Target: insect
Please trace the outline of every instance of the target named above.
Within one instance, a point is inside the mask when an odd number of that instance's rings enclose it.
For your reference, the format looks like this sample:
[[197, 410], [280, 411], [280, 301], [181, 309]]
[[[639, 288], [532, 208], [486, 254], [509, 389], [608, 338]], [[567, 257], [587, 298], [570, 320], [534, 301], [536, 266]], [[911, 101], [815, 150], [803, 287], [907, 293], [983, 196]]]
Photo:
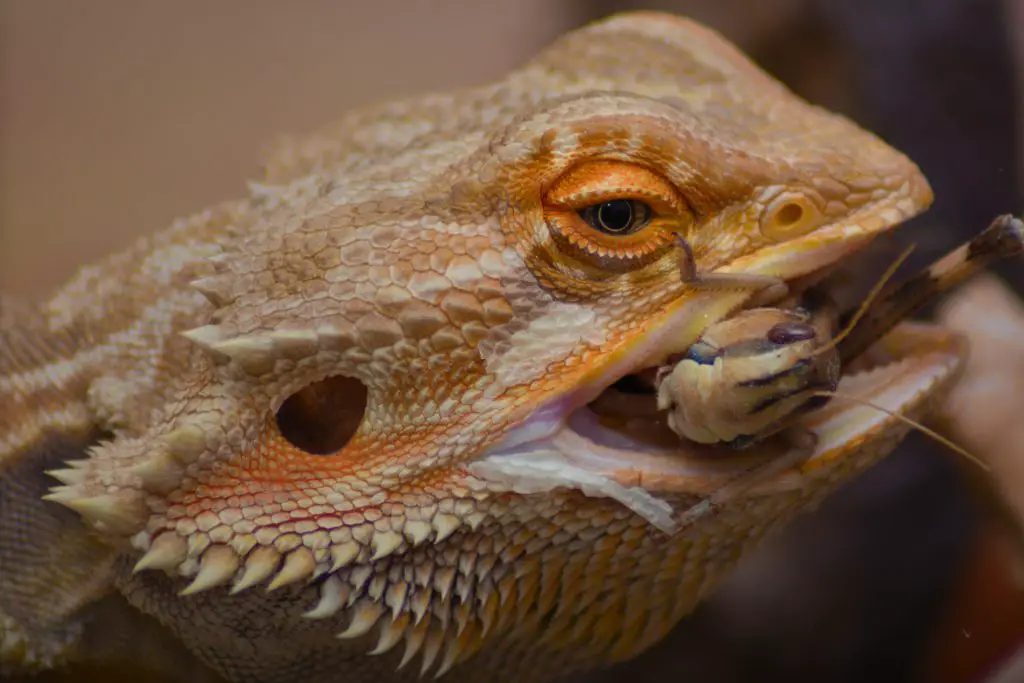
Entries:
[[700, 444], [724, 443], [739, 449], [777, 432], [791, 415], [820, 402], [814, 394], [818, 389], [836, 390], [840, 374], [840, 362], [837, 348], [826, 345], [833, 337], [837, 314], [834, 305], [823, 301], [819, 307], [804, 305], [794, 310], [783, 308], [757, 308], [745, 310], [711, 326], [674, 366], [662, 367], [655, 380], [659, 410], [666, 410], [668, 426], [680, 436]]
[[[842, 370], [837, 344], [856, 320], [849, 321], [843, 334], [835, 338], [840, 312], [823, 285], [817, 285], [775, 307], [750, 308], [710, 325], [682, 357], [660, 369], [654, 377], [658, 410], [667, 411], [666, 424], [679, 436], [699, 444], [726, 444], [741, 450], [782, 430], [794, 416], [820, 406], [828, 400], [819, 392], [836, 390]], [[862, 317], [881, 289], [910, 253], [909, 248], [887, 269], [856, 314]], [[702, 286], [704, 282], [692, 266], [685, 267], [683, 277]], [[683, 242], [687, 257], [692, 254]]]
[[[655, 379], [659, 409], [667, 411], [668, 426], [681, 437], [701, 444], [725, 444], [740, 449], [782, 431], [792, 446], [786, 454], [758, 466], [730, 481], [682, 514], [683, 528], [760, 481], [803, 460], [812, 453], [817, 441], [812, 433], [799, 427], [794, 419], [834, 397], [856, 400], [836, 393], [842, 367], [855, 360], [898, 323], [938, 295], [997, 260], [1024, 253], [1024, 222], [1009, 215], [997, 217], [984, 231], [901, 284], [885, 288], [887, 281], [909, 253], [905, 252], [884, 275], [860, 308], [842, 315], [824, 291], [814, 287], [803, 295], [797, 308], [754, 308], [711, 325], [676, 364], [661, 369]], [[947, 444], [947, 440], [915, 422], [914, 426]]]

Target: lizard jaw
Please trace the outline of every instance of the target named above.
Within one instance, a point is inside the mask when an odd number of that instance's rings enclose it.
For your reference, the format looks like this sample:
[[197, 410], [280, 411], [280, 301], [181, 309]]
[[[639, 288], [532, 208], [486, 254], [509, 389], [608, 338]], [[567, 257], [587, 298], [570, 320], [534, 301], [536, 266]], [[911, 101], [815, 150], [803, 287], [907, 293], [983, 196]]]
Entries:
[[[583, 406], [565, 414], [553, 409], [540, 411], [469, 469], [474, 475], [522, 494], [539, 493], [556, 488], [577, 488], [587, 495], [608, 497], [619, 501], [666, 533], [678, 532], [677, 512], [663, 497], [691, 496], [704, 497], [761, 462], [782, 456], [790, 446], [782, 437], [773, 437], [741, 453], [722, 446], [684, 445], [663, 426], [660, 440], [655, 427], [642, 434], [602, 426], [593, 410]], [[930, 401], [943, 395], [958, 375], [965, 355], [963, 339], [931, 324], [904, 323], [869, 352], [873, 366], [843, 376], [837, 392], [880, 406], [882, 411], [860, 403], [834, 402], [802, 416], [797, 424], [816, 436], [817, 444], [808, 459], [753, 486], [746, 496], [781, 496], [818, 478], [845, 478], [887, 454], [909, 428], [888, 412], [911, 416], [924, 410]]]
[[[525, 494], [546, 492], [556, 488], [576, 488], [589, 495], [615, 498], [667, 533], [678, 530], [671, 507], [655, 494], [705, 495], [764, 459], [783, 453], [786, 445], [770, 438], [741, 454], [728, 449], [694, 445], [682, 447], [674, 433], [659, 444], [602, 426], [587, 406], [618, 380], [643, 369], [663, 364], [668, 357], [692, 345], [709, 322], [725, 317], [751, 300], [751, 291], [696, 291], [649, 320], [647, 330], [606, 357], [571, 388], [527, 415], [467, 468], [493, 487]], [[736, 259], [716, 272], [766, 275], [780, 278], [788, 284], [835, 269], [842, 260], [860, 251], [875, 237], [922, 211], [933, 199], [927, 180], [915, 170], [888, 196], [812, 233]], [[848, 373], [839, 391], [859, 391], [858, 397], [875, 402], [894, 412], [908, 411], [945, 388], [959, 370], [965, 350], [938, 329], [914, 328], [912, 344], [897, 343], [895, 360], [866, 375], [870, 382], [860, 390], [858, 377]], [[897, 419], [877, 410], [866, 413], [863, 407], [838, 408], [836, 420], [814, 421], [834, 414], [837, 408], [809, 413], [800, 420], [818, 437], [818, 447], [799, 471], [810, 471], [822, 464], [855, 459], [842, 456], [880, 450], [863, 447], [905, 428]], [[784, 472], [767, 481], [766, 486], [799, 487], [799, 480]]]

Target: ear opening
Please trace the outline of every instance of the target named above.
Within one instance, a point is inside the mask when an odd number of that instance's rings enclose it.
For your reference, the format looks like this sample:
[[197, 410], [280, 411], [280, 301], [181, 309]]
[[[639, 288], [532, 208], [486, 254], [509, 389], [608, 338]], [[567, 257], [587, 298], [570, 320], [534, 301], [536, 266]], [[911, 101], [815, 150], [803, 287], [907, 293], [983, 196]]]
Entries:
[[367, 388], [360, 380], [351, 377], [333, 376], [306, 386], [289, 397], [281, 406], [276, 415], [278, 428], [284, 438], [294, 446], [306, 452], [317, 455], [328, 455], [340, 451], [353, 437], [361, 422], [367, 406]]

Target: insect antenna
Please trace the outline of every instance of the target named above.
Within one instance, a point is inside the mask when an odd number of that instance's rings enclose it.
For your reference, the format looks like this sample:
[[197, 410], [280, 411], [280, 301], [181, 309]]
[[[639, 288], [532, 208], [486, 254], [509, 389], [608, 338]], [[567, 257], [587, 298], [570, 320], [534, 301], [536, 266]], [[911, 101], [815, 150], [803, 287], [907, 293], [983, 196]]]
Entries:
[[948, 438], [923, 424], [907, 416], [883, 407], [865, 399], [832, 391], [823, 391], [815, 391], [815, 395], [826, 397], [836, 398], [865, 406], [882, 412], [918, 430], [930, 438], [959, 454], [984, 471], [991, 471], [990, 466], [982, 460]]
[[910, 245], [894, 260], [872, 288], [862, 303], [851, 317], [842, 330], [827, 343], [812, 353], [811, 358], [827, 352], [836, 347], [850, 334], [864, 317], [883, 291], [886, 285], [914, 250], [914, 245]]

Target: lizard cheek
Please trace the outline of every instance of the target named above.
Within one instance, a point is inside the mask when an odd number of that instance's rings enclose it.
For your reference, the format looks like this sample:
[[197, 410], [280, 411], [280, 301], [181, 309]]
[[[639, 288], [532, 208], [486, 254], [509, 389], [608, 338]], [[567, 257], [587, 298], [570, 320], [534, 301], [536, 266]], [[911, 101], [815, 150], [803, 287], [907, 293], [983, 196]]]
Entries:
[[760, 217], [760, 230], [763, 235], [774, 242], [782, 242], [805, 235], [821, 225], [824, 216], [813, 201], [802, 193], [793, 193], [787, 192], [774, 198], [765, 208]]
[[276, 417], [279, 432], [290, 444], [305, 452], [316, 455], [326, 455], [338, 452], [349, 442], [356, 432], [366, 410], [367, 402], [367, 387], [356, 378], [334, 376], [308, 385], [285, 400], [278, 411]]

